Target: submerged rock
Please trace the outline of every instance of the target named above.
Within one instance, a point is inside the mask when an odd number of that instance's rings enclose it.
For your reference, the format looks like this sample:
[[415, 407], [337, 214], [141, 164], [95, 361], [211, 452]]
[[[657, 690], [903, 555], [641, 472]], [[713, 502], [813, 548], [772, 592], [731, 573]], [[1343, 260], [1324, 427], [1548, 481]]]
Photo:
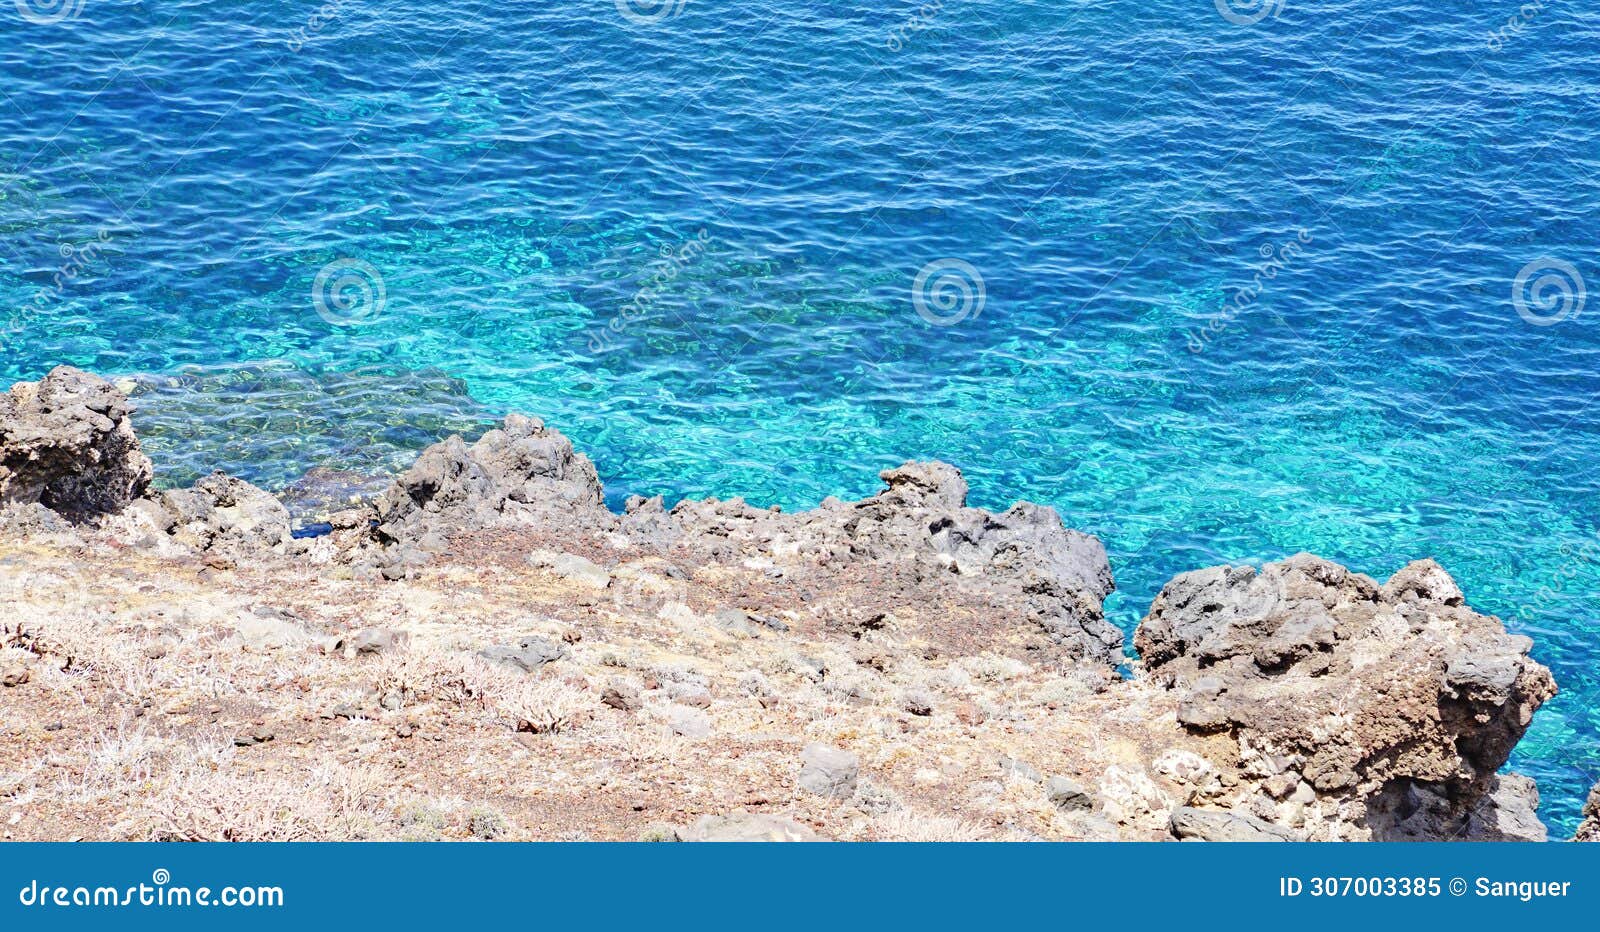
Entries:
[[374, 499], [393, 483], [387, 475], [372, 475], [360, 472], [322, 467], [314, 467], [279, 492], [277, 496], [297, 522], [304, 524], [328, 522], [337, 514]]
[[126, 396], [108, 381], [73, 368], [60, 365], [37, 383], [18, 383], [0, 397], [0, 505], [39, 504], [76, 522], [120, 511], [144, 493], [152, 478], [152, 464], [142, 452], [129, 419], [130, 408]]
[[[1335, 837], [1456, 837], [1514, 822], [1527, 835], [1522, 815], [1485, 813], [1484, 800], [1512, 802], [1496, 775], [1539, 706], [1557, 691], [1548, 670], [1530, 658], [1531, 640], [1507, 633], [1497, 619], [1472, 612], [1448, 574], [1432, 561], [1413, 562], [1383, 585], [1328, 561], [1305, 554], [1261, 568], [1219, 567], [1183, 574], [1168, 583], [1137, 630], [1134, 641], [1149, 675], [1178, 694], [1178, 719], [1190, 732], [1224, 732], [1236, 738], [1247, 775], [1253, 774], [1273, 811], [1322, 825]], [[1304, 781], [1288, 800], [1271, 802]]]
[[[165, 479], [186, 486], [219, 467], [265, 488], [277, 490], [299, 523], [313, 523], [338, 506], [330, 499], [358, 494], [364, 498], [379, 495], [423, 447], [453, 433], [476, 434], [489, 426], [487, 413], [470, 396], [464, 381], [437, 370], [382, 364], [332, 368], [300, 365], [285, 358], [203, 366], [185, 365], [158, 373], [136, 373], [118, 382], [128, 388], [144, 450], [158, 462]], [[368, 487], [360, 474], [382, 477], [375, 488]], [[311, 468], [314, 464], [338, 464], [339, 470]], [[341, 494], [338, 485], [353, 486]]]

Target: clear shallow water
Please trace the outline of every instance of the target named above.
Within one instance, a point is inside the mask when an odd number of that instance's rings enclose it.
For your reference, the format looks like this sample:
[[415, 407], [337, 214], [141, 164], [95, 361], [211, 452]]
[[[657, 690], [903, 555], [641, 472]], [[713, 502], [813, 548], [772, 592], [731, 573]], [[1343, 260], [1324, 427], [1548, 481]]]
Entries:
[[[1291, 3], [1254, 26], [1229, 21], [1207, 0], [894, 4], [689, 0], [686, 4], [614, 3], [129, 3], [28, 0], [0, 15], [0, 379], [33, 378], [60, 361], [140, 380], [140, 429], [168, 482], [218, 467], [276, 486], [315, 465], [387, 469], [436, 436], [516, 410], [543, 415], [594, 455], [610, 494], [733, 495], [795, 507], [873, 491], [876, 471], [911, 457], [940, 457], [963, 467], [982, 506], [1034, 498], [1108, 542], [1121, 590], [1109, 608], [1130, 629], [1166, 578], [1185, 569], [1313, 551], [1382, 577], [1414, 558], [1433, 555], [1457, 576], [1473, 604], [1532, 637], [1565, 691], [1539, 715], [1512, 764], [1539, 779], [1553, 832], [1566, 835], [1600, 766], [1600, 506], [1593, 492], [1600, 455], [1600, 298], [1575, 290], [1563, 321], [1539, 327], [1519, 316], [1512, 285], [1527, 264], [1552, 257], [1600, 284], [1600, 148], [1596, 141], [1600, 9], [1550, 0], [1512, 29], [1517, 4]], [[929, 324], [912, 298], [919, 270], [944, 259], [946, 273], [982, 277], [982, 302], [942, 306], [938, 271], [923, 282]], [[1534, 300], [1529, 316], [1563, 314]]]

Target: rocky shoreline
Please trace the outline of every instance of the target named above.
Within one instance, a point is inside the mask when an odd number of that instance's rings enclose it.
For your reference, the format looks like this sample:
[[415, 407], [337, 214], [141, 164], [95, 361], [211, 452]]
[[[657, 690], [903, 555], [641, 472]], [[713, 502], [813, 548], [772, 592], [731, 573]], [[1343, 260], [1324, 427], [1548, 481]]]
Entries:
[[[732, 500], [631, 499], [622, 515], [606, 509], [594, 465], [555, 429], [515, 414], [471, 445], [456, 436], [432, 446], [374, 497], [324, 505], [319, 533], [298, 537], [279, 498], [221, 473], [183, 489], [155, 491], [126, 396], [100, 378], [65, 367], [0, 397], [0, 811], [9, 838], [382, 838], [815, 839], [1545, 840], [1532, 779], [1498, 772], [1555, 684], [1525, 639], [1475, 611], [1443, 568], [1421, 559], [1382, 583], [1306, 553], [1260, 567], [1204, 567], [1171, 580], [1133, 636], [1134, 659], [1101, 607], [1116, 584], [1101, 542], [1065, 526], [1053, 508], [1022, 502], [1001, 514], [968, 507], [960, 471], [936, 461], [886, 470], [877, 496], [793, 513]], [[1579, 838], [1600, 838], [1597, 795]]]

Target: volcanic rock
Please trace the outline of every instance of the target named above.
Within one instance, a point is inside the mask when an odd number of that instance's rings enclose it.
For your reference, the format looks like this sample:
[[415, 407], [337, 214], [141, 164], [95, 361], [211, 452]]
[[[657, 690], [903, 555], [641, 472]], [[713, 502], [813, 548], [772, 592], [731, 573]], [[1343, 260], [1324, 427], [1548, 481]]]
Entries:
[[[1479, 804], [1499, 790], [1496, 775], [1539, 706], [1556, 692], [1549, 671], [1529, 657], [1531, 640], [1507, 633], [1497, 619], [1473, 612], [1445, 570], [1427, 559], [1407, 566], [1383, 585], [1321, 558], [1303, 554], [1262, 568], [1216, 567], [1180, 575], [1168, 583], [1137, 630], [1134, 641], [1149, 675], [1178, 694], [1178, 720], [1193, 733], [1225, 733], [1235, 739], [1247, 772], [1263, 781], [1287, 771], [1305, 781], [1313, 798], [1286, 803], [1310, 820], [1344, 824], [1329, 829], [1337, 837], [1455, 837], [1498, 820], [1484, 817]], [[1440, 803], [1424, 825], [1413, 820], [1423, 797]]]
[[60, 365], [37, 383], [18, 383], [0, 397], [0, 505], [37, 503], [76, 522], [120, 511], [144, 493], [152, 478], [152, 465], [142, 452], [129, 419], [130, 407], [125, 395], [109, 382], [74, 368]]

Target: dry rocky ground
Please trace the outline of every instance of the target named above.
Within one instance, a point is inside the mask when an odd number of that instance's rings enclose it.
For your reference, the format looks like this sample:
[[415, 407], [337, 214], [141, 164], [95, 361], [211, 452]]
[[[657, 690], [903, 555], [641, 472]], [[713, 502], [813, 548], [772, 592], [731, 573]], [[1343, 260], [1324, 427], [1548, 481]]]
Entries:
[[1383, 584], [1306, 555], [1259, 569], [1215, 567], [1175, 578], [1139, 629], [1131, 677], [1123, 675], [1122, 637], [1099, 612], [1113, 579], [1098, 541], [1066, 529], [1053, 511], [1024, 503], [1000, 515], [967, 508], [960, 473], [939, 463], [889, 470], [879, 496], [792, 515], [739, 502], [632, 502], [625, 516], [605, 511], [592, 465], [557, 432], [516, 416], [472, 446], [454, 438], [428, 450], [378, 498], [304, 516], [326, 533], [297, 539], [281, 502], [237, 480], [215, 475], [191, 489], [155, 492], [121, 392], [95, 377], [64, 368], [0, 396], [0, 825], [5, 839], [914, 840], [1544, 838], [1531, 779], [1497, 775], [1535, 710], [1556, 688], [1521, 639], [1471, 609], [1442, 568], [1420, 561]]

